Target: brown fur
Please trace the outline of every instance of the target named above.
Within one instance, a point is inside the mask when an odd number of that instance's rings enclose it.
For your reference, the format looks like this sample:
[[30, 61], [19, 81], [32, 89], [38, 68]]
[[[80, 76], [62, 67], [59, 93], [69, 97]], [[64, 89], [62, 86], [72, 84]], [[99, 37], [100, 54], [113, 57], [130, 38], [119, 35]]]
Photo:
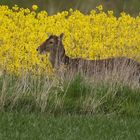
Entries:
[[37, 52], [38, 50], [39, 54], [43, 54], [47, 52], [51, 53], [50, 54], [49, 59], [52, 65], [52, 67], [56, 69], [57, 71], [62, 65], [66, 66], [68, 72], [68, 70], [69, 70], [73, 72], [81, 72], [89, 76], [94, 75], [102, 75], [107, 73], [111, 73], [120, 72], [129, 74], [129, 78], [136, 77], [138, 77], [139, 79], [140, 73], [140, 64], [134, 60], [129, 58], [123, 57], [117, 57], [99, 60], [88, 60], [80, 58], [77, 58], [73, 59], [69, 57], [65, 54], [65, 50], [63, 45], [62, 42], [63, 34], [59, 35], [61, 36], [52, 35], [44, 42], [37, 48]]

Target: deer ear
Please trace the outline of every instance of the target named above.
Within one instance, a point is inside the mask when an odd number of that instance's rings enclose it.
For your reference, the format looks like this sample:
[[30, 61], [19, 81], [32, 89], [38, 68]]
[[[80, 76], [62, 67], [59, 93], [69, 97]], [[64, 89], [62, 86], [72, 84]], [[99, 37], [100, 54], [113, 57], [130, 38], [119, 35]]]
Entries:
[[59, 38], [61, 41], [64, 35], [64, 33], [61, 33], [59, 37]]
[[61, 44], [63, 36], [64, 36], [64, 33], [61, 33], [58, 37], [58, 46]]

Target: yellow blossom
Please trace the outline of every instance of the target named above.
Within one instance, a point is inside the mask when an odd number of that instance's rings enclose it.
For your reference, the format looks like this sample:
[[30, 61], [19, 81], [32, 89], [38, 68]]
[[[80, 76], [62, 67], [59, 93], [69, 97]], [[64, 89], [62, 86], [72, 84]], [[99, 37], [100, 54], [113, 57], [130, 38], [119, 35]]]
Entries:
[[36, 5], [32, 5], [32, 9], [36, 11], [38, 8], [38, 6]]
[[96, 8], [103, 12], [96, 12], [96, 10], [92, 10], [89, 14], [84, 14], [77, 10], [72, 10], [59, 12], [53, 15], [49, 16], [47, 12], [45, 11], [36, 12], [38, 6], [33, 4], [32, 8], [35, 11], [25, 8], [20, 8], [16, 5], [11, 9], [6, 6], [1, 5], [0, 8], [0, 70], [5, 69], [11, 73], [21, 74], [26, 71], [36, 74], [52, 73], [53, 71], [49, 61], [48, 60], [48, 55], [37, 55], [36, 48], [48, 37], [48, 33], [58, 35], [63, 32], [65, 34], [63, 42], [67, 55], [71, 57], [81, 57], [87, 59], [101, 59], [110, 57], [121, 56], [133, 57], [140, 61], [140, 15], [133, 17], [125, 13], [121, 13], [120, 17], [116, 17], [113, 15], [113, 11], [104, 12], [101, 5]]
[[102, 5], [100, 5], [96, 7], [99, 11], [102, 11], [103, 9]]

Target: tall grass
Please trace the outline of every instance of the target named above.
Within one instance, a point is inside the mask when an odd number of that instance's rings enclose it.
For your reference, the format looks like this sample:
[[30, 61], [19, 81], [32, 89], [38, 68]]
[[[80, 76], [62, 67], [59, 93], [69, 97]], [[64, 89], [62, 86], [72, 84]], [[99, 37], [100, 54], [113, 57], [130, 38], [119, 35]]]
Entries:
[[0, 78], [0, 110], [3, 111], [31, 112], [40, 112], [60, 114], [66, 113], [91, 114], [114, 114], [136, 116], [140, 116], [140, 92], [139, 87], [135, 87], [121, 82], [117, 80], [112, 80], [106, 79], [98, 81], [94, 79], [90, 80], [78, 74], [75, 76], [68, 79], [66, 78], [47, 78], [44, 76], [32, 76], [29, 74], [25, 74], [24, 76], [20, 77], [14, 75], [4, 74]]

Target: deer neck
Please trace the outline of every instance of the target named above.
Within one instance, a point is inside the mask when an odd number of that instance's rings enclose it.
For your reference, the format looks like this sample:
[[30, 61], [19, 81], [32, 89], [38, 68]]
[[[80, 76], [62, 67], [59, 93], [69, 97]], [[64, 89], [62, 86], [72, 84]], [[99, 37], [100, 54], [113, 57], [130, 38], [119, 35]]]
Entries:
[[54, 68], [55, 64], [56, 57], [56, 53], [54, 52], [50, 52], [49, 56], [49, 60], [53, 68]]
[[65, 50], [63, 45], [61, 42], [60, 47], [59, 45], [57, 51], [51, 51], [50, 54], [49, 59], [53, 68], [59, 69], [62, 64], [66, 65], [65, 64], [65, 59], [69, 57], [65, 55]]

